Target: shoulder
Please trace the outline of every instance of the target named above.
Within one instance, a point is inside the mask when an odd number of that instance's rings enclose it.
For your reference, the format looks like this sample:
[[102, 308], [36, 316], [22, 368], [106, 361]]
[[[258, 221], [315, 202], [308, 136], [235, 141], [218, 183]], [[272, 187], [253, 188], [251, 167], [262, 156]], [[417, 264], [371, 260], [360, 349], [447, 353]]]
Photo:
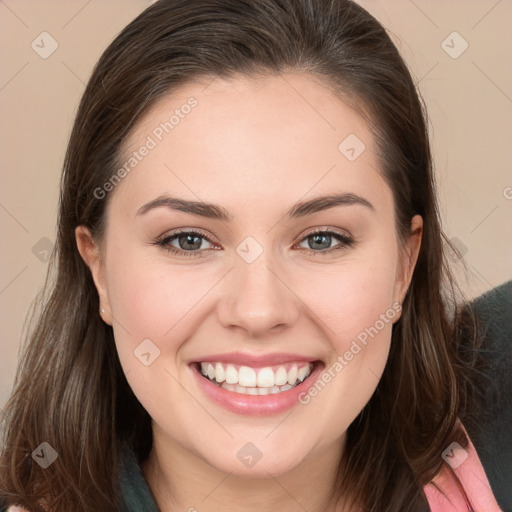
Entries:
[[470, 305], [478, 320], [482, 339], [481, 344], [477, 350], [476, 373], [473, 384], [475, 388], [475, 392], [467, 411], [462, 414], [461, 419], [473, 443], [498, 502], [504, 510], [512, 510], [512, 491], [510, 486], [512, 454], [512, 281], [508, 281], [475, 299]]
[[[481, 413], [487, 412], [494, 417], [503, 418], [502, 414], [510, 414], [512, 419], [512, 357], [512, 281], [508, 281], [475, 299], [470, 305], [477, 318], [481, 342], [476, 351], [476, 361], [478, 388], [477, 405], [482, 407]], [[507, 426], [512, 425], [511, 421]]]
[[501, 348], [508, 354], [512, 353], [512, 280], [494, 288], [475, 299], [471, 304], [472, 309], [474, 310], [484, 327], [483, 336], [487, 346], [492, 344], [494, 348]]

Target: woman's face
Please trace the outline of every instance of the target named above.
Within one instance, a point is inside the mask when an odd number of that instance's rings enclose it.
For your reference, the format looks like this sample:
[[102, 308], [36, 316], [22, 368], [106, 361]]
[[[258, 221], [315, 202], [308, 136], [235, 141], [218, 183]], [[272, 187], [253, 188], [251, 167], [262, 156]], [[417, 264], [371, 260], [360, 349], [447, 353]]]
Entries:
[[375, 144], [366, 122], [325, 87], [306, 75], [289, 74], [256, 80], [245, 78], [190, 84], [160, 100], [138, 123], [125, 147], [125, 171], [95, 193], [99, 200], [108, 200], [106, 231], [99, 258], [82, 227], [77, 230], [77, 243], [92, 271], [104, 310], [103, 319], [112, 325], [120, 360], [130, 386], [154, 421], [155, 439], [226, 472], [256, 476], [275, 475], [292, 469], [322, 453], [341, 453], [346, 429], [370, 399], [386, 364], [392, 331], [412, 273], [421, 236], [421, 218], [413, 218], [414, 234], [401, 252], [397, 240], [392, 192], [380, 174]]

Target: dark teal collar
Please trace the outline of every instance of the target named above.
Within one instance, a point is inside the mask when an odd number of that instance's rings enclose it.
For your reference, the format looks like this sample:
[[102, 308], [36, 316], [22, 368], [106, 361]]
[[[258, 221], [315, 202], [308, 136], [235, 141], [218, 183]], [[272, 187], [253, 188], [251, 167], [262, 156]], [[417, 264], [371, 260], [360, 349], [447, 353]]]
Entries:
[[159, 511], [151, 491], [145, 479], [140, 466], [132, 450], [126, 444], [122, 451], [122, 465], [120, 479], [121, 490], [124, 503], [121, 512], [159, 512]]

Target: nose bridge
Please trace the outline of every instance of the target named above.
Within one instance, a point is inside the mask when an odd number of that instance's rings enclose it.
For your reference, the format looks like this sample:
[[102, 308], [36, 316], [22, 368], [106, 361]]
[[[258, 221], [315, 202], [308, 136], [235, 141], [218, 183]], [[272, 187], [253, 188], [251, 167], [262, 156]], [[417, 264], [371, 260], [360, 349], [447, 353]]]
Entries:
[[276, 327], [290, 326], [298, 316], [298, 302], [296, 297], [286, 285], [286, 278], [271, 250], [263, 250], [255, 259], [245, 258], [244, 253], [235, 259], [235, 265], [220, 312], [220, 319], [224, 326], [238, 326], [244, 329], [251, 335], [262, 335], [267, 331]]

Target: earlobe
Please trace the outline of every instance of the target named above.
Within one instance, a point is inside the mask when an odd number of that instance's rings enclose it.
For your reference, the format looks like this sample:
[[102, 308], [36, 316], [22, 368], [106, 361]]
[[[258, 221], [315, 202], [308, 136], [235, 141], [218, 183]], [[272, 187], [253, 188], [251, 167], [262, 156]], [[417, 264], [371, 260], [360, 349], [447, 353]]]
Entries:
[[75, 237], [78, 250], [82, 258], [90, 270], [99, 297], [100, 307], [99, 313], [105, 323], [112, 326], [110, 312], [111, 310], [105, 278], [104, 271], [104, 263], [101, 257], [101, 250], [87, 227], [80, 225], [75, 230]]
[[423, 225], [423, 218], [419, 215], [415, 215], [411, 221], [410, 235], [405, 242], [400, 255], [399, 262], [399, 266], [397, 270], [397, 279], [395, 285], [394, 301], [398, 302], [402, 305], [411, 281], [414, 270], [415, 269], [422, 241]]

